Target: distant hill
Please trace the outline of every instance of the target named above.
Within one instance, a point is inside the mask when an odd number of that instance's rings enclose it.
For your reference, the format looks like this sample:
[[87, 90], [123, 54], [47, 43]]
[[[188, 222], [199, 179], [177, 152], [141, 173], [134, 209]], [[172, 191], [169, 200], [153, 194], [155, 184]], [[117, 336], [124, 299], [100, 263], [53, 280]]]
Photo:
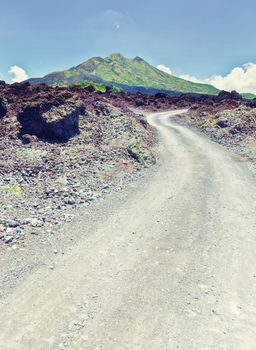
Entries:
[[79, 65], [70, 69], [49, 74], [42, 78], [35, 78], [29, 79], [29, 82], [33, 84], [42, 82], [51, 85], [61, 85], [70, 84], [83, 81], [94, 81], [94, 82], [118, 86], [126, 90], [136, 91], [135, 87], [137, 87], [141, 90], [146, 89], [146, 91], [152, 89], [153, 91], [162, 90], [184, 93], [201, 94], [217, 95], [220, 91], [213, 86], [206, 84], [200, 84], [188, 81], [166, 73], [161, 71], [148, 63], [140, 57], [136, 57], [133, 59], [126, 58], [117, 52], [105, 58], [98, 57], [94, 57]]
[[241, 93], [241, 96], [246, 99], [251, 100], [256, 98], [256, 95], [251, 93]]

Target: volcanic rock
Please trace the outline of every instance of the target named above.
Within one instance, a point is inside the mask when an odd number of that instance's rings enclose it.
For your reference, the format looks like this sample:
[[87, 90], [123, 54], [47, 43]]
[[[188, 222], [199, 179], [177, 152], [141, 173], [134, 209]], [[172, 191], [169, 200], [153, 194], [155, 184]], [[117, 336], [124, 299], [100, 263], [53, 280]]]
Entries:
[[226, 118], [221, 118], [223, 119], [219, 119], [217, 122], [217, 125], [221, 128], [225, 128], [229, 126], [230, 126], [229, 120]]
[[[21, 136], [27, 134], [31, 135], [35, 135], [39, 138], [52, 141], [56, 140], [65, 142], [72, 137], [79, 134], [79, 117], [82, 113], [81, 106], [74, 106], [64, 105], [57, 107], [53, 107], [49, 109], [38, 105], [36, 106], [29, 106], [24, 109], [18, 116], [18, 120], [21, 124], [21, 128], [20, 132]], [[28, 141], [28, 137], [25, 137], [24, 142]]]
[[100, 115], [107, 116], [111, 114], [110, 110], [107, 105], [108, 104], [101, 102], [103, 101], [96, 101], [94, 104], [95, 113], [98, 115]]
[[252, 108], [256, 108], [256, 98], [254, 98], [254, 99], [248, 102], [248, 106]]
[[21, 139], [24, 145], [25, 144], [29, 144], [35, 142], [39, 141], [38, 140], [37, 136], [36, 135], [24, 134], [25, 135], [21, 135]]
[[7, 108], [5, 103], [1, 97], [0, 98], [0, 118], [4, 117], [5, 116], [7, 112]]
[[221, 90], [217, 97], [217, 99], [221, 101], [224, 100], [242, 100], [242, 96], [238, 93], [236, 91], [228, 92], [223, 90], [222, 92]]

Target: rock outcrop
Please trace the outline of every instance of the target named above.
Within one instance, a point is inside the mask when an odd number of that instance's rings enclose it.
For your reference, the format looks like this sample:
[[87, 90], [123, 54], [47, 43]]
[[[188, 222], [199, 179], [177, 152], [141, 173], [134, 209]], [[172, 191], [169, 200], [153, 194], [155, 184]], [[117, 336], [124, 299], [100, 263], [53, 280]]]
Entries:
[[45, 106], [38, 105], [36, 106], [29, 106], [24, 109], [18, 116], [18, 120], [21, 124], [20, 135], [28, 134], [31, 135], [35, 135], [39, 138], [46, 140], [53, 141], [66, 142], [72, 137], [79, 134], [79, 119], [80, 115], [84, 113], [83, 109], [79, 106], [62, 105], [57, 107], [53, 107], [48, 110], [43, 107]]
[[217, 97], [217, 99], [221, 101], [224, 100], [241, 100], [243, 99], [241, 95], [235, 91], [228, 92], [223, 90], [222, 92], [221, 90]]

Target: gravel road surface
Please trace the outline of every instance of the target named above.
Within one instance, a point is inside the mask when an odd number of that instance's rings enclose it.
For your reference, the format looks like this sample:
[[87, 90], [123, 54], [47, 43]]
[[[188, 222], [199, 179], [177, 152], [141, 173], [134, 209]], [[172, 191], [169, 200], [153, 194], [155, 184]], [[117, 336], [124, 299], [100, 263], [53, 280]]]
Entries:
[[138, 188], [131, 189], [125, 198], [108, 214], [90, 223], [91, 218], [81, 216], [80, 220], [72, 226], [73, 234], [78, 233], [84, 237], [65, 254], [56, 253], [52, 266], [44, 264], [20, 279], [8, 294], [0, 300], [0, 350], [94, 350], [98, 349], [115, 350], [162, 350], [166, 349], [197, 350], [217, 349], [234, 350], [256, 350], [256, 182], [247, 164], [215, 143], [185, 127], [172, 123], [171, 117], [180, 111], [148, 115], [148, 121], [159, 130], [159, 163], [150, 179]]

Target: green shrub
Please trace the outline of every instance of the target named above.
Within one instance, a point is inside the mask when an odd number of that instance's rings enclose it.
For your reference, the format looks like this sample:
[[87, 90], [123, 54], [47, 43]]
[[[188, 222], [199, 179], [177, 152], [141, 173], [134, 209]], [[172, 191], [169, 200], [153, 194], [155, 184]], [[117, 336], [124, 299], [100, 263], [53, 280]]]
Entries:
[[4, 191], [11, 194], [12, 195], [16, 197], [21, 197], [22, 193], [20, 186], [20, 185], [15, 182], [11, 181], [11, 182], [3, 187]]

